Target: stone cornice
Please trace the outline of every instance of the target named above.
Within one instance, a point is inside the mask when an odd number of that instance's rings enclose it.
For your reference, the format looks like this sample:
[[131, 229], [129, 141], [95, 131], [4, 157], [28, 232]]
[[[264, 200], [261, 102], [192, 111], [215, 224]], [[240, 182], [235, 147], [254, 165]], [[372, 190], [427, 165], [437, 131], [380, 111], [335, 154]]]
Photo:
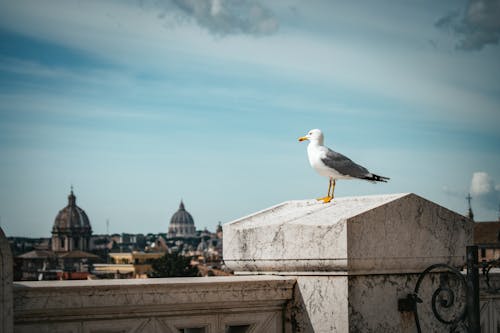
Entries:
[[233, 276], [229, 277], [148, 279], [112, 280], [62, 281], [14, 282], [15, 308], [15, 323], [24, 322], [73, 320], [83, 317], [91, 317], [96, 319], [141, 316], [144, 312], [165, 315], [218, 312], [222, 309], [235, 311], [258, 307], [271, 308], [281, 307], [291, 298], [295, 282], [294, 278], [267, 276]]

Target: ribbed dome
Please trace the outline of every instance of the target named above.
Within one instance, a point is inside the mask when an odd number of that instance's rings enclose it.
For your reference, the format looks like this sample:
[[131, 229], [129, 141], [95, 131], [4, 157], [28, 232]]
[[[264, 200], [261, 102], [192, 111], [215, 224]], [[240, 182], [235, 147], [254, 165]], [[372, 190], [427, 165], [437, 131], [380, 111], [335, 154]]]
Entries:
[[196, 232], [196, 227], [195, 229], [194, 221], [190, 213], [186, 211], [183, 202], [181, 201], [178, 211], [173, 214], [170, 221], [169, 229], [168, 233], [170, 237], [190, 237], [195, 236]]
[[71, 193], [68, 197], [68, 204], [64, 209], [60, 210], [55, 219], [53, 228], [53, 232], [87, 232], [91, 231], [90, 221], [85, 212], [85, 211], [76, 205], [76, 197], [71, 189]]

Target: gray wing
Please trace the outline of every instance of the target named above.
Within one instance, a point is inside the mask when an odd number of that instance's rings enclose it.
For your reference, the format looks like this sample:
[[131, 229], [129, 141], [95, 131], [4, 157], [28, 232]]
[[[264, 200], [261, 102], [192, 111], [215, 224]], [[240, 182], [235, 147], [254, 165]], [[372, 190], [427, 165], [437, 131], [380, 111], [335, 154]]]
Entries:
[[323, 163], [329, 167], [334, 169], [340, 173], [346, 175], [357, 178], [365, 178], [370, 175], [370, 172], [365, 168], [357, 164], [347, 157], [328, 148], [325, 158], [321, 159]]

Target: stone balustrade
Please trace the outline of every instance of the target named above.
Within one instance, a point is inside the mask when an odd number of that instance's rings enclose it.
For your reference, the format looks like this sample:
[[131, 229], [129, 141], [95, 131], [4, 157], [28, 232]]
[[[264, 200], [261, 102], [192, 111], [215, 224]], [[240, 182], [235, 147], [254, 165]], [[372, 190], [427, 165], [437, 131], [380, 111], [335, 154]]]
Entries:
[[290, 332], [289, 308], [296, 279], [290, 277], [268, 276], [242, 276], [187, 278], [92, 280], [64, 281], [34, 281], [12, 282], [12, 256], [7, 239], [0, 228], [0, 333], [22, 332], [118, 333], [132, 332], [193, 333], [239, 333], [246, 332], [275, 333]]
[[292, 297], [293, 286], [295, 282], [294, 278], [265, 276], [239, 277], [225, 277], [143, 279], [113, 280], [14, 282], [14, 320], [16, 332], [156, 332], [177, 333], [182, 332], [219, 333], [231, 331], [231, 327], [249, 326], [256, 332], [281, 333], [287, 303]]
[[[413, 194], [395, 194], [378, 196], [339, 198], [328, 204], [311, 201], [289, 201], [224, 225], [224, 257], [226, 265], [238, 274], [230, 277], [73, 281], [15, 282], [12, 286], [12, 259], [3, 233], [0, 240], [2, 315], [2, 332], [94, 332], [241, 333], [316, 333], [349, 332], [415, 332], [413, 313], [398, 310], [398, 301], [412, 292], [420, 272], [432, 264], [443, 263], [458, 267], [465, 263], [465, 248], [472, 243], [472, 223], [463, 216]], [[436, 271], [422, 287], [420, 297], [424, 299], [431, 297], [436, 284], [451, 284]], [[442, 332], [445, 327], [423, 311], [421, 321], [425, 332]]]

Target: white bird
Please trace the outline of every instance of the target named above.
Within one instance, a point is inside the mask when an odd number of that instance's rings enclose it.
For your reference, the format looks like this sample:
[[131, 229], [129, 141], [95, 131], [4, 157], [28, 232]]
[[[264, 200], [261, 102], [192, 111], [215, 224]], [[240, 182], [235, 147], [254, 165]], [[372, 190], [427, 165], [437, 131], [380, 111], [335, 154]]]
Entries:
[[324, 137], [322, 131], [318, 129], [314, 129], [309, 131], [307, 135], [299, 138], [299, 141], [309, 140], [309, 143], [307, 148], [308, 158], [311, 166], [321, 175], [329, 178], [329, 184], [327, 196], [316, 199], [325, 203], [330, 202], [334, 197], [335, 183], [336, 179], [352, 179], [354, 178], [366, 180], [373, 182], [387, 182], [390, 178], [377, 175], [370, 172], [364, 167], [357, 164], [347, 157], [330, 149], [324, 145]]

